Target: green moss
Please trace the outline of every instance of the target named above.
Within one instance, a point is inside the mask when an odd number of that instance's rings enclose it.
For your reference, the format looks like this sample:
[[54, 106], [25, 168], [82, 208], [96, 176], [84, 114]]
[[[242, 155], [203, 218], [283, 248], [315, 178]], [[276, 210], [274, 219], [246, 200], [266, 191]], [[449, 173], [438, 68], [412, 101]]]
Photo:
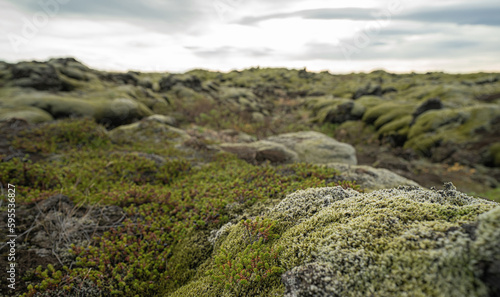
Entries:
[[409, 130], [409, 126], [413, 118], [411, 115], [406, 115], [385, 124], [380, 127], [378, 131], [379, 135], [386, 135], [396, 133], [396, 134], [406, 136]]
[[184, 284], [188, 283], [198, 272], [199, 275], [199, 266], [211, 256], [212, 248], [211, 244], [207, 240], [206, 230], [205, 232], [190, 230], [188, 234], [183, 234], [181, 239], [171, 251], [173, 256], [166, 260], [171, 268], [169, 271], [169, 277], [167, 282], [162, 281], [160, 287], [163, 294], [167, 294], [174, 291]]
[[493, 161], [493, 164], [498, 167], [500, 167], [500, 142], [499, 142], [492, 144], [489, 149], [489, 152], [492, 157]]
[[5, 108], [0, 108], [0, 122], [15, 118], [20, 119], [26, 120], [27, 122], [32, 124], [37, 123], [52, 121], [53, 117], [48, 113], [38, 108], [32, 107]]
[[403, 117], [407, 119], [411, 114], [413, 111], [414, 106], [412, 105], [400, 105], [397, 109], [393, 109], [393, 110], [390, 109], [380, 116], [375, 120], [374, 125], [377, 129], [393, 121], [400, 120], [398, 119], [404, 118]]
[[66, 120], [50, 123], [45, 123], [22, 132], [14, 139], [12, 143], [14, 147], [30, 153], [52, 153], [70, 147], [83, 147], [96, 149], [106, 147], [110, 143], [108, 135], [105, 129], [101, 126], [95, 123], [92, 119], [84, 118], [85, 119]]
[[181, 142], [189, 139], [189, 135], [182, 130], [153, 120], [145, 120], [127, 125], [123, 125], [112, 130], [109, 133], [111, 139], [118, 144], [126, 144], [143, 143], [153, 145], [164, 145], [170, 142]]
[[404, 104], [400, 103], [388, 102], [389, 103], [384, 103], [368, 109], [365, 113], [362, 119], [365, 122], [370, 124], [373, 123], [377, 128], [391, 121], [402, 117], [410, 114], [413, 112], [414, 104]]
[[50, 94], [45, 92], [32, 92], [25, 94], [22, 93], [6, 100], [3, 104], [7, 107], [21, 109], [25, 107], [35, 107], [45, 111], [55, 118], [78, 117], [91, 117], [102, 123], [125, 122], [135, 119], [139, 119], [154, 114], [151, 110], [142, 103], [130, 98], [122, 97], [108, 99], [100, 97], [94, 98], [81, 98], [78, 96], [71, 96], [71, 93], [63, 96]]
[[[363, 114], [365, 110], [364, 106], [356, 102], [349, 99], [338, 98], [330, 97], [318, 97], [316, 98], [309, 98], [305, 100], [307, 108], [311, 109], [314, 117], [313, 120], [320, 123], [324, 123], [332, 120], [338, 118], [360, 118]], [[344, 110], [343, 106], [350, 105], [348, 104], [352, 104], [352, 108], [348, 110]]]
[[376, 106], [380, 104], [385, 102], [385, 100], [380, 97], [376, 96], [368, 95], [366, 95], [356, 99], [356, 102], [368, 109]]
[[432, 110], [427, 112], [418, 117], [414, 125], [409, 129], [408, 136], [408, 140], [405, 145], [405, 148], [412, 148], [425, 154], [437, 143], [463, 143], [477, 140], [481, 135], [475, 131], [491, 131], [493, 121], [500, 113], [500, 107], [491, 104], [489, 105], [486, 104], [456, 109]]
[[14, 158], [7, 161], [0, 158], [0, 184], [4, 185], [11, 184], [19, 186], [19, 191], [21, 195], [18, 200], [23, 201], [27, 192], [31, 187], [39, 190], [48, 190], [60, 188], [62, 183], [61, 177], [58, 172], [52, 171], [52, 166], [46, 162], [40, 163], [33, 163], [32, 161], [19, 158]]
[[488, 199], [500, 203], [500, 188], [496, 188], [485, 192], [475, 193], [476, 192], [470, 194], [472, 195]]
[[435, 131], [439, 128], [448, 125], [458, 126], [466, 122], [470, 118], [471, 114], [467, 110], [451, 109], [445, 110], [432, 110], [425, 113], [418, 117], [416, 122], [411, 128], [409, 132], [409, 138], [413, 138], [424, 134], [425, 133]]

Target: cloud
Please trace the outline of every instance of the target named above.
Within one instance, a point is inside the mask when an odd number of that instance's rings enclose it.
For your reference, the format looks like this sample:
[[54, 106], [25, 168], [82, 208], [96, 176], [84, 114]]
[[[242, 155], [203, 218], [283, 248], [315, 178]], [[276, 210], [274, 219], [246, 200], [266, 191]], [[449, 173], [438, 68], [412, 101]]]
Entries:
[[240, 48], [229, 46], [223, 46], [218, 48], [206, 49], [198, 47], [184, 47], [190, 50], [196, 56], [203, 58], [208, 58], [223, 59], [232, 58], [240, 56], [260, 58], [261, 57], [266, 57], [272, 55], [274, 51], [273, 49], [264, 47], [256, 48]]
[[427, 23], [453, 23], [461, 25], [477, 25], [500, 26], [500, 4], [495, 5], [481, 6], [471, 4], [473, 5], [462, 5], [438, 8], [430, 8], [422, 9], [399, 16], [395, 17], [402, 20], [409, 20]]
[[[69, 0], [67, 3], [58, 5], [58, 16], [82, 17], [88, 19], [112, 19], [139, 24], [147, 25], [151, 28], [155, 27], [166, 32], [181, 31], [185, 31], [210, 18], [211, 10], [207, 9], [208, 5], [200, 0], [184, 0], [181, 5], [176, 0], [143, 0], [139, 1], [133, 0], [87, 0], [83, 1]], [[37, 0], [27, 0], [23, 1], [11, 0], [5, 0], [25, 11], [33, 13], [43, 11], [41, 3], [49, 3], [50, 0], [41, 1]], [[56, 2], [58, 0], [52, 0], [52, 2]]]
[[[406, 69], [461, 69], [499, 69], [498, 49], [500, 45], [500, 3], [496, 0], [481, 0], [473, 3], [463, 0], [425, 0], [413, 2], [403, 1], [403, 9], [386, 17], [380, 13], [389, 10], [391, 0], [288, 0], [265, 1], [261, 0], [184, 0], [105, 0], [0, 0], [0, 29], [8, 34], [0, 34], [0, 59], [16, 61], [71, 55], [97, 68], [116, 69], [144, 69], [182, 71], [192, 68], [231, 69], [260, 65], [267, 67], [290, 67], [314, 69], [329, 69], [345, 72], [384, 67], [398, 71]], [[51, 16], [47, 24], [36, 28], [36, 34], [15, 51], [8, 37], [10, 33], [22, 36], [26, 20], [33, 21], [38, 12], [43, 11], [39, 3], [56, 2], [68, 2], [60, 6], [56, 15]], [[230, 3], [230, 9], [221, 16], [214, 3]], [[363, 46], [357, 46], [355, 40], [366, 33], [369, 39]], [[346, 45], [351, 45], [347, 48], [350, 59], [346, 60]]]
[[[483, 6], [479, 6], [477, 2], [475, 5], [466, 4], [461, 4], [447, 5], [439, 7], [430, 7], [415, 9], [414, 11], [404, 12], [400, 14], [391, 14], [390, 18], [397, 20], [415, 21], [427, 23], [453, 23], [461, 25], [479, 25], [500, 26], [500, 4], [490, 4]], [[235, 22], [244, 25], [253, 25], [263, 21], [295, 17], [299, 17], [305, 19], [311, 19], [334, 20], [347, 19], [361, 21], [377, 20], [381, 12], [387, 11], [387, 9], [365, 8], [325, 8], [323, 9], [310, 9], [284, 13], [279, 13], [260, 16], [245, 17]]]
[[367, 39], [363, 37], [338, 40], [338, 42], [308, 42], [304, 47], [303, 51], [294, 58], [308, 60], [381, 60], [389, 58], [395, 60], [434, 59], [454, 58], [459, 59], [468, 59], [472, 57], [494, 57], [500, 46], [500, 37], [494, 37], [495, 30], [491, 28], [459, 27], [455, 25], [449, 25], [442, 29], [440, 25], [436, 25], [422, 31], [414, 30], [404, 30], [400, 32], [394, 28], [387, 32], [381, 31], [381, 34], [373, 35], [366, 35]]
[[374, 19], [372, 14], [378, 11], [373, 9], [359, 8], [326, 8], [324, 9], [314, 9], [302, 10], [293, 12], [272, 14], [263, 16], [255, 17], [246, 17], [236, 22], [243, 25], [252, 25], [267, 20], [289, 18], [296, 17], [300, 17], [306, 19], [321, 19], [325, 20], [332, 19], [344, 19], [361, 20], [365, 20]]

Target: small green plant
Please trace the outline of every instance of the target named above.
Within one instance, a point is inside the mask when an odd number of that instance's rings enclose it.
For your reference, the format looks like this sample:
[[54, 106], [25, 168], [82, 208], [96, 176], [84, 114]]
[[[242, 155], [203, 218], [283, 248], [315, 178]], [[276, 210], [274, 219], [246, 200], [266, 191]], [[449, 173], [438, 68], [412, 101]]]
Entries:
[[59, 121], [52, 123], [45, 123], [21, 132], [12, 142], [12, 146], [30, 153], [53, 153], [59, 150], [75, 147], [80, 148], [84, 147], [97, 148], [103, 148], [111, 143], [104, 128], [96, 123], [93, 119], [84, 118], [82, 119], [72, 119]]
[[247, 232], [247, 243], [253, 244], [255, 242], [261, 239], [266, 242], [270, 239], [278, 238], [279, 236], [271, 232], [276, 224], [276, 222], [266, 218], [262, 220], [258, 217], [254, 221], [247, 219], [246, 221], [242, 221], [242, 223], [245, 227]]
[[22, 190], [25, 191], [27, 187], [31, 187], [43, 190], [58, 188], [61, 184], [61, 181], [55, 172], [51, 169], [49, 164], [40, 162], [38, 163], [34, 163], [26, 158], [23, 159], [19, 158], [14, 158], [6, 162], [0, 162], [0, 183], [3, 184], [11, 183], [19, 186], [23, 186]]
[[220, 255], [215, 257], [216, 268], [207, 272], [216, 283], [222, 284], [226, 290], [231, 290], [236, 293], [242, 293], [249, 287], [261, 282], [274, 275], [278, 275], [284, 272], [284, 269], [275, 265], [279, 255], [282, 250], [282, 246], [275, 249], [265, 246], [263, 237], [249, 245], [241, 253], [234, 255], [222, 248]]
[[350, 188], [356, 191], [361, 192], [362, 192], [361, 187], [358, 185], [357, 185], [355, 181], [350, 181], [344, 180], [342, 181], [338, 181], [336, 184], [344, 189], [346, 189]]

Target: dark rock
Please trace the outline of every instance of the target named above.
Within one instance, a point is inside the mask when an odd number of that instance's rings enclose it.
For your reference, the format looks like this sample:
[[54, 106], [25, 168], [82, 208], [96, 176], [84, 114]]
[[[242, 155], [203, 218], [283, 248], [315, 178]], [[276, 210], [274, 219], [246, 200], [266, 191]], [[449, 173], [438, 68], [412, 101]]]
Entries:
[[298, 77], [304, 79], [308, 79], [314, 77], [314, 73], [307, 72], [306, 68], [299, 70], [298, 73]]
[[114, 82], [120, 84], [127, 84], [137, 86], [139, 81], [139, 79], [135, 73], [131, 72], [126, 72], [128, 73], [106, 73], [102, 74], [100, 78], [104, 80]]
[[499, 77], [493, 77], [489, 76], [491, 77], [485, 78], [480, 79], [475, 82], [476, 85], [481, 85], [494, 83], [499, 81]]
[[138, 82], [138, 86], [140, 86], [146, 89], [153, 89], [153, 83], [148, 79], [140, 79]]
[[353, 109], [355, 105], [356, 104], [352, 101], [348, 102], [342, 103], [338, 105], [337, 105], [336, 109], [332, 111], [327, 114], [324, 121], [326, 122], [335, 123], [342, 123], [348, 121], [354, 120], [358, 120], [362, 118], [362, 114], [356, 114], [352, 112]]
[[485, 102], [489, 103], [493, 102], [498, 99], [500, 99], [500, 93], [492, 93], [494, 94], [489, 94], [477, 96], [476, 99], [476, 100]]
[[59, 76], [54, 66], [46, 63], [36, 62], [22, 62], [12, 66], [11, 71], [13, 81], [12, 84], [19, 87], [32, 88], [39, 90], [58, 91], [63, 91], [72, 90], [71, 86], [63, 82]]
[[75, 64], [79, 64], [86, 68], [88, 68], [85, 66], [80, 62], [74, 58], [70, 57], [66, 57], [68, 58], [54, 58], [49, 60], [49, 63], [55, 63], [60, 64], [64, 66], [71, 66]]
[[411, 171], [412, 167], [411, 162], [395, 155], [391, 153], [380, 153], [378, 154], [377, 154], [375, 163], [373, 165], [374, 167], [383, 168], [389, 169], [389, 170], [397, 172], [407, 172]]
[[201, 80], [197, 76], [184, 74], [185, 75], [181, 75], [171, 74], [166, 77], [164, 77], [159, 81], [160, 91], [166, 92], [173, 88], [177, 84], [181, 85], [194, 90], [195, 91], [201, 91], [202, 89]]
[[480, 278], [489, 288], [489, 293], [488, 297], [500, 297], [500, 260], [495, 260], [493, 261], [479, 261], [476, 265], [477, 268], [483, 272]]
[[372, 86], [369, 82], [365, 87], [359, 88], [354, 94], [352, 98], [353, 99], [357, 99], [363, 96], [367, 95], [371, 95], [380, 96], [383, 94], [381, 86], [379, 85]]
[[397, 89], [393, 87], [386, 87], [388, 88], [384, 88], [382, 91], [382, 93], [383, 95], [387, 93], [397, 92]]
[[442, 109], [443, 105], [440, 99], [438, 98], [432, 98], [427, 100], [423, 103], [416, 109], [412, 115], [413, 117], [412, 121], [409, 126], [412, 126], [415, 122], [417, 117], [429, 110], [433, 110]]

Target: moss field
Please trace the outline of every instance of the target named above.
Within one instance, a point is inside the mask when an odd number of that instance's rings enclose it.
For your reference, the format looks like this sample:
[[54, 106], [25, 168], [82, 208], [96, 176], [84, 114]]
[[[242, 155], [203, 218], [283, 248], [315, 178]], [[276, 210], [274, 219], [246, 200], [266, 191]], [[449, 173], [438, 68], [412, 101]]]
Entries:
[[[126, 217], [119, 226], [110, 228], [89, 242], [78, 242], [68, 247], [70, 255], [67, 265], [51, 265], [26, 272], [24, 277], [28, 286], [23, 296], [53, 296], [72, 292], [85, 281], [94, 284], [104, 296], [283, 296], [285, 288], [279, 277], [283, 272], [307, 263], [321, 263], [337, 280], [331, 290], [350, 296], [358, 296], [367, 294], [394, 295], [410, 291], [416, 296], [457, 296], [464, 292], [473, 292], [472, 296], [486, 296], [486, 287], [474, 277], [474, 261], [480, 258], [499, 257], [499, 245], [490, 248], [500, 237], [498, 233], [500, 220], [498, 204], [471, 197], [453, 190], [434, 192], [416, 188], [402, 188], [363, 193], [354, 190], [348, 185], [343, 188], [331, 181], [341, 173], [332, 169], [304, 164], [254, 166], [226, 154], [215, 153], [206, 163], [194, 163], [185, 152], [178, 151], [170, 142], [137, 144], [113, 143], [104, 128], [90, 119], [66, 120], [33, 126], [19, 133], [12, 141], [13, 147], [26, 153], [25, 157], [4, 160], [0, 169], [1, 182], [17, 184], [18, 190], [18, 204], [29, 205], [56, 194], [66, 195], [78, 205], [115, 205], [123, 208]], [[467, 223], [479, 225], [478, 240], [472, 242], [460, 227]], [[152, 159], [152, 155], [164, 157], [165, 161], [159, 164]], [[459, 279], [458, 285], [447, 281], [451, 278]], [[36, 154], [38, 161], [31, 160]]]
[[[32, 285], [25, 296], [34, 296], [38, 292], [49, 292], [53, 290], [71, 290], [71, 283], [76, 279], [88, 279], [96, 283], [105, 293], [131, 296], [147, 294], [169, 295], [196, 276], [202, 264], [206, 265], [212, 261], [213, 248], [207, 240], [209, 232], [229, 222], [239, 223], [238, 218], [255, 217], [288, 194], [303, 188], [336, 185], [330, 181], [338, 173], [334, 170], [303, 164], [280, 166], [254, 166], [226, 154], [215, 154], [209, 163], [193, 166], [184, 153], [176, 149], [166, 141], [162, 143], [116, 144], [111, 142], [105, 129], [90, 119], [78, 120], [67, 120], [36, 126], [20, 133], [12, 142], [15, 148], [27, 153], [25, 157], [11, 159], [3, 162], [0, 168], [1, 184], [14, 183], [18, 188], [18, 203], [28, 205], [56, 194], [67, 195], [74, 203], [83, 204], [116, 205], [124, 208], [127, 218], [120, 227], [111, 229], [98, 238], [94, 238], [90, 246], [71, 246], [74, 262], [71, 269], [60, 267], [55, 271], [30, 272]], [[160, 165], [151, 160], [150, 155], [161, 156], [167, 161]], [[30, 159], [30, 155], [44, 156], [36, 162]]]
[[[495, 132], [499, 122], [500, 75], [485, 73], [456, 75], [437, 73], [396, 75], [382, 71], [344, 75], [284, 69], [251, 69], [221, 73], [197, 69], [184, 74], [156, 73], [107, 73], [93, 70], [72, 59], [54, 60], [45, 63], [25, 62], [14, 65], [0, 62], [0, 119], [3, 129], [10, 131], [0, 145], [0, 185], [16, 184], [18, 209], [33, 209], [48, 198], [61, 194], [68, 197], [78, 209], [115, 207], [125, 213], [120, 223], [100, 228], [91, 238], [64, 243], [64, 255], [57, 262], [23, 270], [18, 295], [26, 296], [308, 296], [490, 296], [483, 265], [500, 262], [500, 221], [499, 188], [490, 187], [487, 193], [479, 193], [499, 202], [476, 198], [458, 191], [449, 183], [444, 190], [404, 187], [369, 192], [355, 183], [342, 180], [342, 173], [326, 166], [299, 163], [280, 165], [265, 163], [254, 165], [209, 147], [218, 139], [200, 139], [196, 149], [187, 144], [194, 134], [208, 134], [229, 129], [260, 139], [282, 133], [314, 130], [334, 137], [343, 131], [352, 145], [365, 147], [379, 144], [388, 137], [398, 138], [398, 147], [427, 158], [441, 145], [481, 144], [480, 151], [485, 166], [496, 169], [500, 163], [500, 140]], [[322, 272], [305, 288], [286, 284], [285, 275], [297, 277], [312, 270]], [[14, 75], [30, 71], [52, 73], [54, 78], [50, 91], [39, 87], [38, 74], [19, 78]], [[413, 114], [426, 100], [438, 97], [442, 103], [442, 110], [428, 110], [414, 119]], [[167, 115], [177, 128], [142, 119], [154, 114]], [[28, 123], [17, 127], [13, 118], [22, 118]], [[344, 118], [344, 122], [331, 122], [332, 118]], [[6, 213], [6, 205], [0, 205], [0, 211]]]

